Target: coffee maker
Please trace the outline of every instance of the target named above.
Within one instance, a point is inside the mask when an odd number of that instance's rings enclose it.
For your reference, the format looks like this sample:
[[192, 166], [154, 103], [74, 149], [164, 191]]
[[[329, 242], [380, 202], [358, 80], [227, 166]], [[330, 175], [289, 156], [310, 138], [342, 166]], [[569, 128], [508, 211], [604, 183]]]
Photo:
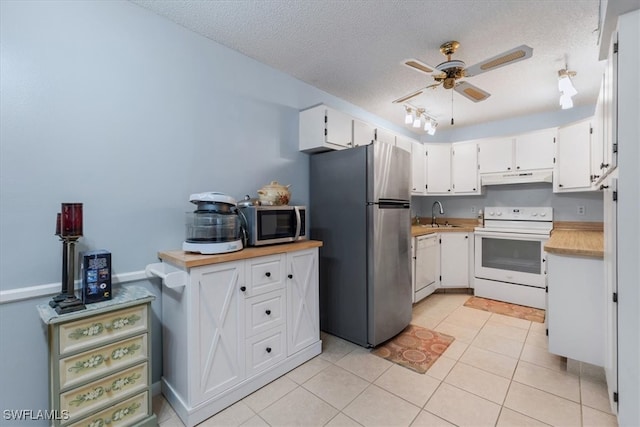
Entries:
[[241, 236], [242, 231], [237, 209], [237, 201], [233, 198], [220, 192], [204, 192], [190, 195], [189, 201], [197, 205], [196, 211], [186, 213], [186, 239], [183, 244], [183, 250], [189, 252], [195, 252], [203, 254], [218, 254], [238, 251], [244, 248]]

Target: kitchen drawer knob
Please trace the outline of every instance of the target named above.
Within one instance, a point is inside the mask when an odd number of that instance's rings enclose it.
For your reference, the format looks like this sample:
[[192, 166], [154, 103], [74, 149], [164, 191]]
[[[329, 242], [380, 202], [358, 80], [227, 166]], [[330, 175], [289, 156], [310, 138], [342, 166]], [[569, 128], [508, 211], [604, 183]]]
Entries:
[[268, 315], [272, 314], [271, 313], [271, 310], [268, 309], [264, 312]]
[[266, 277], [270, 277], [271, 275], [271, 273], [269, 272], [267, 272], [265, 273]]
[[290, 279], [294, 278], [293, 277], [292, 273], [291, 275], [290, 273], [287, 277]]
[[243, 293], [244, 292], [246, 291], [246, 287], [245, 286], [241, 286], [240, 289]]
[[272, 350], [271, 347], [267, 347], [266, 350], [267, 353], [271, 353]]
[[519, 170], [520, 168], [520, 166], [518, 166], [515, 168]]

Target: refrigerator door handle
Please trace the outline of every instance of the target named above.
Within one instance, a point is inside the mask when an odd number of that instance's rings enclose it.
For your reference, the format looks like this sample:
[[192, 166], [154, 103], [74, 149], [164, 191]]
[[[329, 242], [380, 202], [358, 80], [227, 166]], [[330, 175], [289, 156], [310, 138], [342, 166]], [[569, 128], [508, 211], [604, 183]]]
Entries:
[[393, 201], [395, 202], [385, 201], [382, 200], [377, 203], [372, 203], [375, 205], [379, 205], [377, 206], [381, 209], [409, 209], [410, 207], [410, 203], [405, 201]]

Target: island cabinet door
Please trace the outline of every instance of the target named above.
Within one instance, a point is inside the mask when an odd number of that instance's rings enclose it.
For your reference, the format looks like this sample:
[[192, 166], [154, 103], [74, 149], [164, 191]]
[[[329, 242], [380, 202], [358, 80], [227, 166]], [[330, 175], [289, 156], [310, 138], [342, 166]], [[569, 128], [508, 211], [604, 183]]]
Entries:
[[193, 359], [189, 361], [191, 369], [190, 393], [193, 398], [193, 406], [216, 395], [243, 380], [245, 376], [244, 345], [245, 336], [244, 315], [245, 268], [244, 262], [230, 262], [197, 268], [193, 269], [191, 283], [193, 290], [191, 301], [191, 325], [192, 342], [195, 348], [188, 349]]
[[303, 349], [319, 340], [319, 318], [318, 249], [300, 251], [287, 253], [287, 355], [289, 356]]

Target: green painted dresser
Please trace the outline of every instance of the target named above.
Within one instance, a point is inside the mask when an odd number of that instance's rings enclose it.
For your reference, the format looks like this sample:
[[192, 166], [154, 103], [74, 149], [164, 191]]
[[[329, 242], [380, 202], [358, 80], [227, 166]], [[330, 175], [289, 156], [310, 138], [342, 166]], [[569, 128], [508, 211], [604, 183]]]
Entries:
[[151, 376], [151, 302], [156, 298], [151, 292], [141, 287], [127, 286], [116, 291], [111, 300], [87, 305], [87, 310], [59, 315], [47, 303], [36, 307], [48, 330], [50, 408], [56, 415], [52, 425], [59, 427], [81, 427], [157, 426], [157, 421], [152, 409]]

